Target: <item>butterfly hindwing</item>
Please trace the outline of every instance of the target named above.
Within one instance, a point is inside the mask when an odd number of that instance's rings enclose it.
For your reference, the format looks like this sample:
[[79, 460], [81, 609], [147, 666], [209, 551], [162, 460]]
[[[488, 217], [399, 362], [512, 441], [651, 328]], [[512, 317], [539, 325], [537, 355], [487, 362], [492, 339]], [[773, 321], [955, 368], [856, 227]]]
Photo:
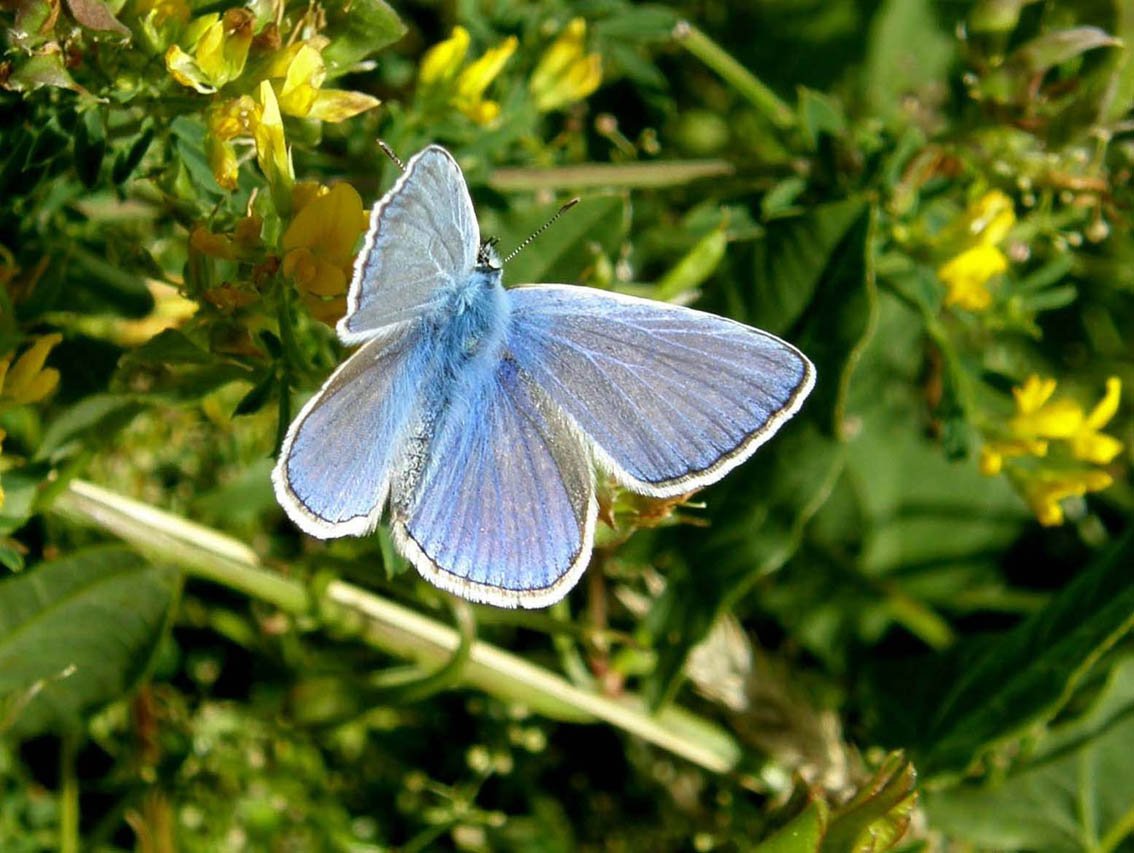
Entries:
[[355, 263], [354, 273], [348, 294], [348, 312], [336, 325], [340, 339], [347, 344], [361, 343], [382, 327], [412, 319], [440, 306], [447, 294], [463, 284], [473, 269], [479, 244], [479, 227], [462, 172], [451, 154], [435, 144], [414, 155], [391, 190], [374, 207], [365, 241]]
[[366, 534], [376, 526], [397, 464], [398, 439], [413, 415], [429, 353], [416, 326], [394, 330], [366, 343], [335, 371], [294, 420], [281, 447], [273, 475], [277, 498], [294, 521], [309, 534], [322, 538]]
[[596, 510], [592, 464], [585, 444], [574, 434], [560, 411], [506, 359], [501, 359], [492, 375], [449, 412], [433, 444], [427, 469], [410, 499], [399, 509], [395, 496], [394, 529], [396, 541], [422, 574], [433, 583], [472, 600], [507, 606], [545, 607], [567, 593], [589, 561]]
[[520, 367], [560, 406], [595, 446], [599, 461], [630, 489], [659, 497], [681, 494], [714, 482], [749, 456], [797, 410], [814, 382], [814, 367], [797, 349], [772, 335], [717, 316], [682, 307], [568, 285], [538, 285], [509, 289], [512, 325], [508, 346]]

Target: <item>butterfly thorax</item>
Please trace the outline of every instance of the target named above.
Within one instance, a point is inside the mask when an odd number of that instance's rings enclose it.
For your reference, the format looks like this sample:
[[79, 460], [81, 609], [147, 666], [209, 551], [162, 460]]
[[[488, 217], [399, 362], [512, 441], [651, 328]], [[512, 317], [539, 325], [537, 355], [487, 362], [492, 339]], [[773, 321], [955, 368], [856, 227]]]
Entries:
[[416, 418], [407, 425], [404, 436], [401, 467], [392, 484], [391, 499], [395, 514], [408, 512], [406, 501], [413, 495], [429, 461], [439, 430], [464, 428], [470, 417], [469, 408], [493, 382], [500, 360], [509, 323], [509, 304], [502, 286], [500, 269], [477, 267], [469, 275], [465, 283], [451, 294], [440, 311], [430, 321], [431, 354], [420, 393]]

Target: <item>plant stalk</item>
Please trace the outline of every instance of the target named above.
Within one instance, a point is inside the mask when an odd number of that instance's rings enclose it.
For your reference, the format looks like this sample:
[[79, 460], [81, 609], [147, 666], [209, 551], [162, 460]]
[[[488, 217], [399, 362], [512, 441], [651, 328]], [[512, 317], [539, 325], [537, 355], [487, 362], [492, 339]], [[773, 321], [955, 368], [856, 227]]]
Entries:
[[682, 46], [720, 76], [755, 107], [776, 127], [782, 130], [791, 129], [796, 123], [796, 116], [792, 109], [766, 85], [712, 39], [687, 21], [679, 21], [673, 30], [673, 37]]
[[[317, 613], [329, 621], [355, 622], [362, 641], [387, 653], [430, 667], [443, 666], [460, 649], [460, 635], [455, 629], [347, 582], [335, 579], [323, 586], [316, 600], [304, 584], [264, 567], [255, 552], [240, 542], [218, 532], [86, 482], [75, 479], [53, 502], [51, 510], [74, 522], [95, 526], [122, 538], [153, 558], [181, 566], [189, 575], [217, 582], [269, 603], [293, 615]], [[742, 752], [734, 738], [717, 724], [673, 705], [656, 714], [649, 713], [643, 700], [637, 696], [609, 697], [580, 689], [558, 675], [482, 640], [473, 640], [458, 681], [509, 702], [520, 703], [545, 716], [569, 722], [605, 722], [644, 739], [713, 772], [725, 773], [735, 766]]]

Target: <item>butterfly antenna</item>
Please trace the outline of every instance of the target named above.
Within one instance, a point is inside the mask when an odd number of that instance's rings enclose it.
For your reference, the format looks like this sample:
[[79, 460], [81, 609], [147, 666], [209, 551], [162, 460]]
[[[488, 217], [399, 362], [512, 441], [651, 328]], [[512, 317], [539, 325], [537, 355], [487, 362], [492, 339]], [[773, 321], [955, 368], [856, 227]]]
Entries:
[[501, 262], [501, 265], [505, 264], [535, 240], [539, 236], [549, 228], [561, 215], [579, 202], [579, 198], [574, 198], [565, 204], [543, 225], [535, 231], [510, 252]]
[[389, 145], [383, 139], [378, 139], [377, 143], [382, 150], [394, 163], [398, 167], [400, 171], [405, 171], [405, 166], [402, 160], [397, 156]]

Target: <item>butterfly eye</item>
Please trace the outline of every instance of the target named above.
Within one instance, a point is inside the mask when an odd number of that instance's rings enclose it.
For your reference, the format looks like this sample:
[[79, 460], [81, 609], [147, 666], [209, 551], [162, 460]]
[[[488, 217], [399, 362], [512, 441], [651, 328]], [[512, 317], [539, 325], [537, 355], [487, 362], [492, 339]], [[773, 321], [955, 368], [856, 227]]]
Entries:
[[498, 253], [495, 248], [499, 242], [499, 238], [495, 237], [490, 237], [482, 241], [477, 253], [477, 266], [492, 269], [501, 269], [501, 264]]

